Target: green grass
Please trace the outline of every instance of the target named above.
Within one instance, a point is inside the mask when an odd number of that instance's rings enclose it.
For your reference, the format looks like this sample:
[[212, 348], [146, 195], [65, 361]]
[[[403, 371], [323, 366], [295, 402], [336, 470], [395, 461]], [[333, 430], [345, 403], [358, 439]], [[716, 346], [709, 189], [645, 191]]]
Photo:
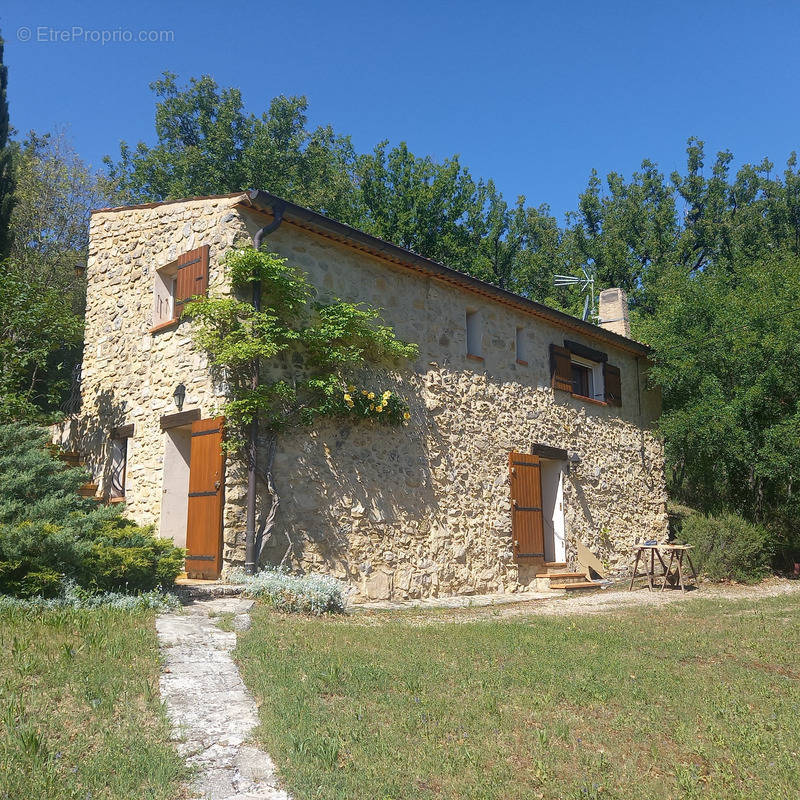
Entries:
[[0, 611], [0, 799], [27, 800], [91, 800], [176, 798], [185, 769], [169, 741], [169, 728], [162, 711], [158, 690], [159, 659], [152, 612], [131, 612], [105, 609], [88, 611]]
[[691, 600], [668, 606], [590, 616], [492, 618], [490, 611], [474, 622], [475, 611], [422, 614], [412, 612], [363, 614], [349, 618], [310, 619], [285, 616], [265, 608], [254, 609], [254, 628], [241, 636], [237, 653], [246, 683], [261, 702], [258, 739], [276, 761], [295, 800], [400, 800], [430, 798], [519, 800], [533, 798], [720, 798], [797, 798], [800, 794], [800, 608], [797, 596], [752, 602]]

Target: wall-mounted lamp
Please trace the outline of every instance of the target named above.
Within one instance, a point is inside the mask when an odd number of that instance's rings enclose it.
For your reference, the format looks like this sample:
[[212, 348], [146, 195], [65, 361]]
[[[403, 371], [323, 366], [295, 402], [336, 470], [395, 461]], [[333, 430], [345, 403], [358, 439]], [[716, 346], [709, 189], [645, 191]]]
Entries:
[[86, 265], [81, 263], [74, 265], [74, 273], [77, 278], [84, 278], [86, 271]]
[[566, 474], [571, 475], [573, 469], [577, 467], [581, 462], [581, 458], [580, 454], [574, 451], [569, 451], [567, 455]]
[[186, 388], [184, 384], [180, 382], [175, 389], [173, 394], [173, 398], [178, 411], [181, 411], [184, 404], [186, 392]]

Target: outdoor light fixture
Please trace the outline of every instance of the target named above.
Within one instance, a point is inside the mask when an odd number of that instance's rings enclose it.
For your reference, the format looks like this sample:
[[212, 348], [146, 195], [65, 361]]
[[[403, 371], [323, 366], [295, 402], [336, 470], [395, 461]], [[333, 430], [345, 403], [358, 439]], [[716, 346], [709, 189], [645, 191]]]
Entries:
[[83, 278], [85, 274], [86, 270], [86, 265], [80, 263], [75, 265], [74, 272], [75, 276], [79, 278]]
[[173, 396], [174, 401], [178, 411], [181, 411], [184, 403], [186, 392], [186, 388], [184, 384], [180, 383], [175, 389]]

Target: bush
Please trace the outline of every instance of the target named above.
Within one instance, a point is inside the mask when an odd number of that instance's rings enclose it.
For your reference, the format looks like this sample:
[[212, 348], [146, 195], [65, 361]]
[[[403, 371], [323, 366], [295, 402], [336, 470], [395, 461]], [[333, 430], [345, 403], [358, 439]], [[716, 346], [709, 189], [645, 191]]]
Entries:
[[330, 576], [315, 575], [297, 576], [279, 568], [264, 570], [252, 576], [238, 572], [231, 576], [231, 582], [245, 584], [244, 596], [265, 600], [278, 609], [282, 611], [316, 614], [343, 612], [346, 605], [346, 586]]
[[66, 608], [80, 610], [104, 607], [127, 611], [149, 610], [164, 611], [178, 609], [181, 604], [175, 596], [158, 591], [152, 591], [134, 595], [115, 592], [95, 592], [84, 590], [71, 581], [62, 581], [59, 586], [58, 596], [46, 598], [41, 596], [23, 599], [0, 594], [0, 612], [8, 610], [31, 611], [62, 609]]
[[150, 591], [159, 586], [170, 586], [183, 567], [184, 551], [155, 536], [151, 528], [138, 526], [122, 517], [120, 508], [105, 506], [77, 494], [77, 489], [88, 477], [83, 470], [66, 468], [47, 448], [47, 434], [40, 427], [18, 424], [0, 425], [0, 593], [21, 597], [55, 597], [62, 592], [62, 582], [65, 578], [90, 591]]
[[682, 522], [681, 537], [686, 543], [694, 546], [691, 555], [696, 568], [713, 580], [731, 580], [744, 583], [754, 583], [764, 578], [769, 572], [769, 567], [774, 551], [774, 538], [766, 528], [751, 523], [736, 514], [728, 513], [719, 516], [689, 515]]

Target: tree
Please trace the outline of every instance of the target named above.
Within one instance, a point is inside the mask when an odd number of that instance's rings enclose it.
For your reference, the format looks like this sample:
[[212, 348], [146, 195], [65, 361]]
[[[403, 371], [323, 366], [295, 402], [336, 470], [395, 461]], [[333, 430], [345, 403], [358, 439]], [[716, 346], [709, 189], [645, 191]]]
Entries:
[[167, 73], [150, 87], [159, 99], [156, 105], [155, 126], [157, 144], [151, 148], [141, 142], [133, 149], [123, 141], [118, 163], [106, 156], [105, 162], [120, 199], [129, 202], [144, 202], [182, 197], [233, 192], [254, 188], [265, 189], [346, 222], [354, 221], [355, 190], [350, 174], [354, 156], [349, 138], [336, 135], [329, 126], [308, 130], [306, 111], [307, 103], [304, 97], [275, 97], [261, 117], [245, 113], [240, 90], [231, 88], [221, 89], [210, 76], [192, 79], [188, 86], [179, 87], [175, 74]]
[[0, 290], [0, 418], [32, 418], [57, 411], [69, 389], [73, 368], [80, 360], [82, 340], [82, 318], [85, 301], [85, 280], [76, 274], [76, 267], [86, 265], [89, 209], [106, 204], [107, 198], [104, 183], [78, 158], [63, 132], [41, 135], [32, 132], [18, 150], [16, 202], [12, 216], [13, 241]]
[[0, 424], [0, 593], [25, 597], [56, 595], [62, 588], [64, 579], [73, 581], [86, 590], [149, 591], [160, 585], [170, 586], [182, 568], [185, 553], [167, 540], [154, 536], [152, 529], [139, 527], [123, 519], [120, 507], [103, 505], [79, 495], [77, 490], [89, 477], [83, 468], [68, 468], [48, 449], [48, 431], [32, 424]]
[[[311, 302], [312, 288], [304, 274], [276, 255], [259, 251], [248, 245], [230, 250], [224, 262], [234, 290], [234, 296], [197, 298], [186, 304], [183, 314], [196, 321], [195, 337], [199, 346], [208, 354], [213, 369], [226, 384], [229, 399], [225, 406], [228, 448], [242, 457], [256, 461], [256, 452], [248, 452], [245, 444], [250, 426], [259, 424], [268, 436], [268, 455], [261, 475], [271, 499], [271, 506], [260, 527], [255, 564], [272, 533], [280, 500], [274, 481], [273, 464], [279, 434], [313, 424], [320, 417], [340, 416], [393, 425], [403, 424], [410, 417], [407, 403], [393, 390], [369, 384], [368, 366], [381, 370], [417, 355], [417, 346], [398, 340], [392, 329], [380, 323], [379, 312], [369, 306], [341, 301]], [[242, 298], [255, 282], [261, 286], [261, 311]], [[261, 369], [265, 362], [281, 367], [279, 376], [271, 369]], [[289, 555], [294, 543], [290, 540], [284, 559]]]
[[0, 35], [0, 262], [10, 253], [12, 237], [11, 224], [11, 216], [14, 205], [14, 193], [15, 185], [13, 155], [13, 149], [9, 139], [10, 128], [9, 121], [9, 111], [7, 97], [8, 69], [4, 62], [4, 40]]
[[414, 155], [404, 142], [392, 148], [384, 140], [370, 153], [356, 155], [349, 137], [337, 135], [329, 125], [309, 130], [305, 97], [275, 97], [261, 116], [245, 113], [239, 89], [221, 89], [209, 75], [190, 81], [188, 86], [178, 87], [176, 76], [168, 72], [151, 86], [157, 97], [155, 127], [157, 143], [151, 147], [141, 142], [134, 149], [123, 142], [118, 162], [105, 158], [108, 171], [120, 202], [140, 202], [262, 188], [470, 274], [535, 297], [542, 290], [544, 265], [552, 259], [559, 241], [556, 222], [545, 208], [527, 208], [523, 196], [510, 208], [491, 181], [475, 180], [456, 155], [441, 162]]
[[17, 180], [16, 203], [12, 219], [14, 234], [13, 257], [44, 285], [71, 295], [76, 312], [82, 310], [85, 294], [85, 283], [76, 273], [76, 267], [86, 266], [89, 216], [92, 209], [102, 207], [110, 202], [109, 188], [104, 178], [94, 173], [77, 155], [65, 131], [61, 129], [43, 134], [31, 131], [21, 144], [17, 159]]
[[0, 286], [0, 421], [34, 419], [56, 410], [69, 388], [71, 362], [65, 357], [78, 349], [82, 341], [82, 317], [73, 310], [70, 297], [58, 288], [49, 285], [15, 259], [8, 259]]

